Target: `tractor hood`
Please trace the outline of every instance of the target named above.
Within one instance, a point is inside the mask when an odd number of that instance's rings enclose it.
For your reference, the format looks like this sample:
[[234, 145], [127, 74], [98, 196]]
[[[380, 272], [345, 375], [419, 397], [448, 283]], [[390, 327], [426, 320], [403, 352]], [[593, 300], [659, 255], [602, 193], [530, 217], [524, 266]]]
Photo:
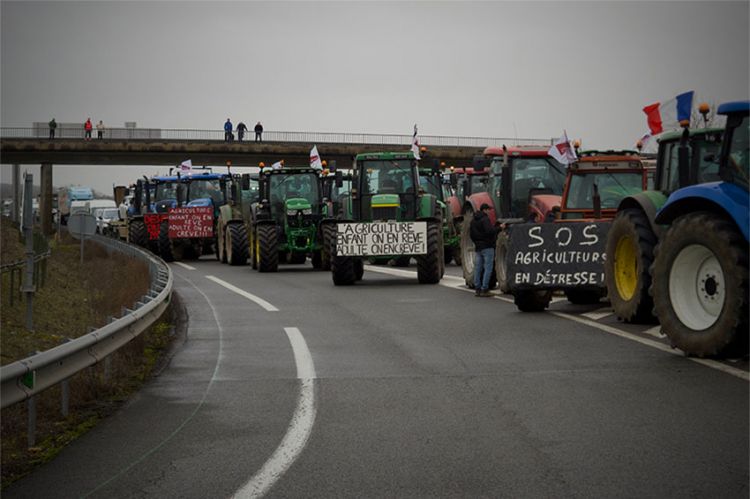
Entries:
[[303, 198], [290, 198], [285, 201], [285, 207], [287, 211], [306, 210], [311, 209], [311, 203], [307, 199]]
[[372, 196], [371, 205], [373, 207], [379, 207], [400, 206], [400, 199], [398, 194], [377, 194]]

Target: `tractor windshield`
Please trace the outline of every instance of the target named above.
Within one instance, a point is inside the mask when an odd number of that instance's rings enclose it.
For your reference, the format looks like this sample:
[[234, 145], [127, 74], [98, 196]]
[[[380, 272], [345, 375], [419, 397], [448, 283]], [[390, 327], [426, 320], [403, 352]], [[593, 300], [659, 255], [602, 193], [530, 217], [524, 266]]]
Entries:
[[750, 146], [748, 134], [750, 125], [748, 116], [744, 116], [742, 122], [733, 130], [729, 145], [727, 163], [728, 161], [726, 177], [729, 181], [748, 187], [748, 178], [750, 174]]
[[284, 201], [294, 198], [304, 198], [314, 206], [318, 205], [320, 201], [320, 196], [316, 174], [312, 173], [298, 173], [296, 174], [272, 174], [270, 180], [270, 189], [272, 206], [277, 206], [280, 202], [283, 206]]
[[420, 175], [419, 182], [420, 180], [420, 186], [425, 193], [434, 195], [437, 199], [441, 200], [443, 199], [442, 192], [442, 181], [441, 176], [429, 173], [424, 175]]
[[342, 187], [337, 187], [334, 182], [331, 191], [331, 201], [337, 202], [342, 195], [351, 191], [351, 179], [342, 179]]
[[[719, 181], [719, 162], [711, 157], [718, 158], [720, 151], [720, 142], [716, 140], [706, 140], [706, 138], [699, 138], [695, 137], [690, 140], [688, 147], [689, 149], [689, 156], [693, 162], [697, 161], [698, 167], [698, 183]], [[679, 140], [666, 145], [665, 155], [666, 163], [666, 169], [662, 184], [662, 190], [669, 192], [673, 192], [679, 188], [679, 151], [680, 145]]]
[[176, 193], [177, 187], [177, 182], [166, 182], [164, 183], [157, 183], [155, 188], [154, 199], [153, 201], [156, 202], [168, 199], [176, 199], [177, 197]]
[[621, 173], [611, 172], [594, 173], [590, 172], [582, 172], [572, 174], [565, 209], [584, 209], [589, 210], [593, 209], [594, 184], [597, 185], [601, 203], [601, 208], [617, 208], [621, 200], [630, 195], [643, 191], [643, 174], [638, 172], [625, 172]]
[[189, 183], [187, 199], [188, 202], [204, 198], [210, 198], [216, 206], [223, 203], [223, 196], [221, 190], [219, 179], [201, 179], [199, 180], [193, 180]]
[[550, 194], [562, 195], [566, 176], [562, 165], [553, 159], [542, 157], [519, 157], [513, 159], [511, 164], [512, 170], [511, 205], [512, 216], [521, 216], [527, 212], [529, 193], [532, 189], [544, 190]]
[[412, 160], [369, 160], [364, 162], [362, 166], [363, 176], [363, 194], [402, 194], [414, 192], [414, 184], [412, 176]]

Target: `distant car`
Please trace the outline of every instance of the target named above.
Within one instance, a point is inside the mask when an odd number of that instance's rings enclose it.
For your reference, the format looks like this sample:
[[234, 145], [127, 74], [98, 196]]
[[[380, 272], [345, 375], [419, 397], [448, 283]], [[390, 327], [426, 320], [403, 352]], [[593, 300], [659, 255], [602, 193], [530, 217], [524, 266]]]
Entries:
[[114, 221], [119, 220], [119, 210], [116, 208], [100, 208], [93, 211], [97, 221], [97, 227], [96, 232], [100, 234], [108, 234], [110, 224]]

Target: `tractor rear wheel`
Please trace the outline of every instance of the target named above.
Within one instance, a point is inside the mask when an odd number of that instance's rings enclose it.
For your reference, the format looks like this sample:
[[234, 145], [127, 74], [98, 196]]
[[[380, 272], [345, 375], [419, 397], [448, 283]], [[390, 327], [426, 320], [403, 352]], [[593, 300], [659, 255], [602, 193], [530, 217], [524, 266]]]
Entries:
[[652, 283], [650, 269], [653, 262], [653, 253], [657, 240], [644, 213], [638, 209], [627, 209], [618, 213], [609, 231], [606, 247], [606, 259], [604, 263], [605, 277], [609, 298], [615, 314], [626, 322], [644, 323], [653, 321], [653, 301], [648, 292]]
[[276, 226], [270, 224], [268, 225], [261, 225], [257, 227], [257, 242], [256, 249], [258, 253], [257, 257], [259, 272], [276, 272], [278, 269], [279, 256], [278, 247], [278, 240]]
[[327, 271], [331, 269], [331, 250], [332, 238], [335, 237], [336, 229], [334, 225], [330, 223], [322, 224], [321, 235], [321, 250], [320, 254], [321, 258], [321, 269]]
[[128, 237], [130, 243], [135, 244], [140, 247], [147, 248], [149, 239], [148, 231], [144, 222], [140, 220], [136, 220], [131, 222], [129, 226]]
[[353, 267], [354, 265], [355, 280], [360, 281], [358, 280], [362, 280], [364, 272], [364, 263], [363, 259], [359, 258], [355, 259], [354, 258]]
[[444, 266], [442, 250], [443, 248], [441, 226], [436, 222], [430, 220], [427, 224], [427, 240], [426, 238], [427, 254], [416, 256], [418, 280], [420, 284], [435, 284], [440, 282]]
[[352, 285], [356, 280], [355, 262], [353, 257], [349, 256], [341, 256], [337, 255], [336, 242], [336, 233], [334, 231], [330, 247], [332, 280], [335, 285]]
[[231, 266], [246, 265], [248, 257], [249, 246], [246, 227], [244, 223], [238, 222], [228, 224], [226, 233], [227, 237], [225, 247], [226, 249], [224, 258]]
[[215, 253], [217, 260], [221, 263], [227, 263], [227, 244], [226, 239], [228, 235], [225, 230], [217, 229], [216, 246], [216, 253]]
[[169, 238], [168, 222], [167, 221], [161, 223], [158, 242], [159, 254], [164, 261], [168, 262], [172, 262], [176, 260], [175, 249], [172, 239]]
[[748, 338], [748, 260], [747, 241], [731, 222], [718, 218], [713, 213], [697, 212], [681, 216], [674, 221], [656, 247], [652, 275], [651, 295], [654, 301], [654, 309], [662, 327], [662, 332], [668, 336], [672, 345], [691, 355], [703, 356], [747, 354]]
[[460, 247], [459, 251], [463, 274], [466, 286], [473, 289], [474, 287], [475, 248], [474, 242], [470, 238], [470, 223], [473, 217], [473, 212], [467, 209], [463, 216], [464, 223], [461, 224], [461, 230]]
[[514, 298], [514, 302], [518, 309], [523, 312], [539, 312], [543, 311], [548, 307], [551, 300], [552, 294], [552, 290], [519, 290], [513, 292]]
[[508, 293], [510, 290], [507, 273], [507, 255], [509, 238], [507, 233], [504, 231], [498, 234], [496, 243], [495, 260], [495, 272], [497, 279], [499, 290], [503, 293]]
[[257, 270], [258, 268], [258, 257], [257, 228], [251, 225], [250, 233], [249, 248], [251, 267], [252, 269]]

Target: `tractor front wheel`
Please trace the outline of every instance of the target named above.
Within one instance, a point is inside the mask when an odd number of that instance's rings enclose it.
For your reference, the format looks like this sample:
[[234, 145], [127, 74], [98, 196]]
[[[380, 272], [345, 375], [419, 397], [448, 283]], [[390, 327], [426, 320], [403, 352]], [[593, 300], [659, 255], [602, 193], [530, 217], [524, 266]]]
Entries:
[[513, 292], [514, 298], [514, 302], [518, 309], [523, 312], [539, 312], [543, 311], [548, 307], [551, 300], [552, 294], [552, 290], [519, 290]]
[[279, 257], [278, 244], [276, 225], [268, 225], [261, 225], [257, 227], [257, 244], [256, 249], [258, 253], [257, 257], [259, 270], [261, 272], [276, 272], [278, 268]]
[[703, 356], [747, 354], [748, 334], [748, 259], [747, 242], [732, 223], [707, 212], [697, 212], [681, 216], [674, 221], [656, 248], [652, 271], [653, 283], [651, 289], [655, 312], [661, 324], [662, 332], [668, 336], [672, 344], [690, 355]]
[[320, 268], [326, 271], [331, 270], [331, 250], [332, 240], [335, 236], [336, 231], [336, 227], [330, 223], [322, 224], [321, 235], [321, 249], [320, 253], [321, 263]]
[[228, 224], [226, 233], [226, 237], [224, 261], [233, 266], [244, 265], [247, 263], [249, 247], [247, 232], [244, 223], [235, 223]]
[[475, 246], [470, 236], [470, 223], [473, 218], [473, 211], [467, 210], [463, 216], [464, 223], [461, 224], [461, 230], [460, 247], [459, 251], [463, 274], [466, 286], [473, 289], [474, 285], [475, 250]]
[[498, 236], [496, 241], [495, 262], [495, 273], [497, 280], [499, 290], [503, 293], [508, 293], [510, 289], [507, 273], [507, 260], [508, 244], [509, 238], [507, 232], [501, 232]]
[[215, 256], [220, 263], [227, 263], [227, 246], [226, 239], [228, 236], [225, 230], [218, 228], [217, 227], [216, 245], [216, 252]]
[[128, 238], [130, 243], [135, 244], [140, 247], [147, 248], [149, 240], [149, 235], [146, 226], [144, 222], [140, 220], [135, 220], [130, 223], [128, 233]]
[[643, 212], [637, 209], [627, 209], [618, 213], [609, 231], [606, 247], [606, 259], [604, 263], [605, 277], [609, 298], [615, 314], [626, 322], [635, 322], [640, 323], [653, 321], [653, 301], [648, 293], [651, 283], [650, 268], [653, 262], [653, 251], [657, 240], [650, 227], [649, 221]]
[[426, 242], [427, 250], [427, 254], [416, 256], [418, 280], [420, 284], [435, 284], [439, 282], [443, 275], [444, 263], [442, 235], [441, 229], [438, 223], [431, 221], [427, 223], [427, 238]]

